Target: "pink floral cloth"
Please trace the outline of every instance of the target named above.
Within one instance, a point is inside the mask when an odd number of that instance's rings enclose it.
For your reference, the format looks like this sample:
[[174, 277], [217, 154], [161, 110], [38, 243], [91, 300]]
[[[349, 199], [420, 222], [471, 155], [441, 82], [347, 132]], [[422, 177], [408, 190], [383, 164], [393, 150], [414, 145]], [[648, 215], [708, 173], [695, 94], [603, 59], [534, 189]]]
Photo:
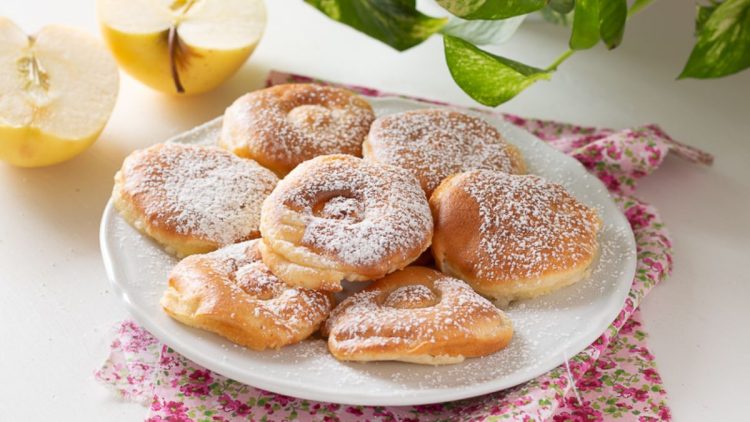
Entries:
[[[672, 266], [670, 239], [656, 209], [632, 196], [637, 180], [655, 171], [669, 151], [691, 162], [711, 164], [712, 156], [673, 140], [655, 124], [619, 131], [572, 125], [502, 114], [508, 122], [528, 130], [558, 149], [575, 157], [605, 183], [632, 226], [636, 238], [638, 258], [636, 275], [625, 305], [616, 320], [593, 344], [563, 365], [520, 386], [479, 397], [441, 404], [395, 407], [350, 406], [292, 398], [251, 387], [207, 370], [170, 349], [132, 321], [120, 322], [107, 360], [96, 373], [96, 378], [114, 388], [122, 397], [149, 405], [148, 421], [200, 421], [271, 420], [351, 421], [368, 420], [399, 421], [483, 421], [506, 420], [533, 421], [670, 420], [665, 392], [652, 355], [648, 350], [637, 307], [644, 296], [670, 273]], [[272, 71], [268, 84], [311, 81], [306, 77]], [[367, 96], [393, 96], [364, 87], [346, 86]]]

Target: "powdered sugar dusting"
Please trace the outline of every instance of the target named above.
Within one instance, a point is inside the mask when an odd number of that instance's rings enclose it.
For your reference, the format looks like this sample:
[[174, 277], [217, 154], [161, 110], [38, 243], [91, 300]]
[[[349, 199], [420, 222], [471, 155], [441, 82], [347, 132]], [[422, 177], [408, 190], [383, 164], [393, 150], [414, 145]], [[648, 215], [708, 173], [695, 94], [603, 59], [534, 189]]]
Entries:
[[340, 196], [336, 196], [325, 202], [321, 210], [318, 214], [319, 217], [330, 219], [337, 219], [342, 220], [357, 221], [361, 220], [362, 204], [355, 198]]
[[600, 224], [595, 212], [577, 201], [560, 185], [548, 182], [539, 176], [519, 176], [483, 170], [459, 176], [455, 186], [465, 190], [478, 204], [480, 223], [479, 231], [480, 237], [477, 265], [474, 272], [480, 277], [499, 280], [527, 279], [539, 276], [549, 271], [566, 269], [593, 256], [597, 248], [596, 236]]
[[[319, 400], [349, 400], [356, 395], [380, 404], [398, 399], [412, 403], [423, 402], [437, 391], [444, 395], [451, 391], [457, 394], [486, 385], [496, 388], [511, 386], [501, 380], [540, 374], [560, 364], [564, 356], [573, 356], [601, 333], [600, 322], [609, 315], [603, 306], [612, 304], [613, 291], [624, 283], [629, 285], [633, 278], [623, 265], [635, 254], [631, 250], [632, 234], [626, 224], [621, 223], [619, 213], [607, 198], [605, 189], [571, 161], [550, 150], [527, 134], [507, 125], [502, 132], [522, 149], [532, 171], [564, 185], [579, 199], [599, 209], [605, 222], [600, 238], [600, 255], [590, 277], [574, 285], [546, 296], [514, 303], [505, 311], [514, 324], [514, 337], [507, 348], [490, 356], [467, 360], [460, 364], [437, 367], [391, 362], [367, 364], [339, 362], [328, 353], [326, 342], [315, 337], [279, 350], [253, 351], [209, 335], [196, 336], [194, 330], [177, 329], [169, 332], [169, 341], [190, 342], [201, 355], [213, 362], [221, 360], [237, 380], [252, 384], [260, 375], [278, 381], [275, 387], [283, 391], [282, 385], [306, 386], [307, 392], [320, 391], [320, 380], [326, 380], [326, 387], [330, 393]], [[159, 247], [134, 229], [115, 212], [110, 211], [106, 220], [108, 242], [103, 246], [109, 249], [123, 275], [117, 282], [132, 301], [151, 311], [150, 319], [167, 318], [160, 309], [159, 302], [167, 273], [176, 262]], [[396, 99], [372, 99], [373, 106], [381, 115], [419, 106]], [[209, 142], [216, 138], [222, 122], [213, 121], [210, 136], [193, 131], [179, 137], [178, 142]], [[500, 120], [493, 117], [488, 120], [502, 128]], [[350, 283], [357, 288], [367, 283]]]
[[235, 147], [246, 147], [250, 155], [262, 162], [283, 163], [286, 172], [290, 171], [295, 165], [319, 155], [341, 153], [361, 155], [361, 145], [375, 116], [369, 104], [351, 92], [339, 88], [310, 84], [288, 84], [252, 92], [240, 98], [226, 110], [222, 141]]
[[[250, 306], [255, 317], [265, 317], [284, 327], [293, 330], [317, 325], [326, 317], [331, 308], [331, 301], [328, 296], [310, 289], [291, 287], [274, 276], [261, 260], [257, 247], [259, 239], [227, 246], [209, 254], [194, 256], [193, 260], [199, 260], [209, 265], [212, 273], [203, 273], [215, 278], [216, 274], [229, 289], [232, 303], [243, 303]], [[233, 315], [238, 319], [246, 318], [250, 315]], [[175, 272], [179, 273], [180, 269], [176, 267]]]
[[[414, 285], [401, 286], [397, 289], [389, 288], [381, 282], [377, 282], [366, 290], [349, 297], [334, 310], [326, 324], [326, 328], [332, 337], [343, 347], [371, 347], [395, 345], [417, 345], [474, 338], [477, 324], [492, 323], [496, 329], [505, 327], [505, 320], [500, 310], [475, 292], [464, 282], [441, 274], [434, 282], [423, 284], [416, 280]], [[398, 301], [403, 304], [420, 303], [428, 306], [410, 307], [400, 307], [388, 306], [387, 301], [393, 302], [392, 296], [396, 291], [399, 296], [415, 294], [413, 298], [402, 298]], [[432, 303], [425, 303], [424, 295], [429, 292], [432, 296]]]
[[234, 243], [257, 235], [262, 202], [270, 194], [278, 179], [273, 173], [250, 160], [240, 158], [216, 148], [176, 144], [159, 144], [145, 150], [137, 151], [127, 158], [122, 169], [124, 194], [134, 198], [151, 224], [222, 245]]
[[[351, 266], [370, 265], [397, 257], [404, 259], [419, 253], [430, 240], [432, 232], [432, 218], [426, 198], [413, 176], [400, 168], [372, 163], [354, 157], [341, 155], [322, 157], [304, 163], [282, 181], [268, 200], [277, 206], [296, 210], [307, 226], [300, 244]], [[316, 213], [317, 208], [324, 211]]]
[[372, 150], [366, 152], [368, 156], [376, 161], [395, 165], [410, 170], [419, 180], [428, 197], [444, 178], [452, 174], [475, 169], [484, 169], [515, 173], [522, 172], [523, 166], [519, 158], [495, 127], [481, 119], [454, 111], [439, 109], [427, 109], [393, 114], [379, 118], [373, 123], [367, 139]]
[[421, 284], [415, 284], [400, 287], [392, 291], [383, 302], [384, 306], [401, 309], [409, 309], [426, 307], [435, 305], [438, 299], [431, 289]]

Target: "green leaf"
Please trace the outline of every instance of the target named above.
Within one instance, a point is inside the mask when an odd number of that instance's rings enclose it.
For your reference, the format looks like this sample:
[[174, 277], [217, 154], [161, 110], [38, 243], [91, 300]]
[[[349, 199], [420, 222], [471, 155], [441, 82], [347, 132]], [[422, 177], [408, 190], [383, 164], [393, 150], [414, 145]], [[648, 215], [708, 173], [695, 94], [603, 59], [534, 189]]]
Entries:
[[416, 0], [305, 0], [305, 2], [313, 6], [329, 17], [381, 41], [400, 51], [408, 49], [419, 44], [441, 29], [447, 23], [447, 18], [434, 18], [423, 14], [416, 9]]
[[525, 18], [524, 15], [501, 20], [465, 20], [454, 16], [450, 18], [448, 22], [440, 32], [449, 35], [460, 38], [476, 45], [499, 45], [509, 40], [517, 30]]
[[569, 43], [571, 49], [576, 50], [588, 49], [596, 45], [600, 38], [600, 33], [599, 29], [600, 23], [599, 0], [577, 0], [575, 10], [572, 31]]
[[550, 0], [548, 6], [548, 7], [556, 12], [564, 15], [570, 12], [574, 9], [575, 5], [575, 0]]
[[482, 19], [487, 20], [504, 19], [515, 16], [524, 15], [542, 9], [546, 4], [547, 0], [436, 0], [440, 5], [454, 15], [466, 19]]
[[653, 0], [635, 0], [630, 7], [628, 11], [628, 15], [631, 16], [639, 12], [649, 5]]
[[740, 71], [750, 67], [750, 0], [727, 0], [718, 6], [701, 25], [698, 39], [682, 72], [678, 78], [697, 78], [702, 79], [723, 77]]
[[601, 0], [600, 5], [600, 18], [600, 35], [602, 40], [609, 49], [614, 49], [621, 43], [623, 36], [628, 13], [627, 0]]
[[718, 3], [714, 3], [705, 6], [703, 5], [698, 5], [697, 7], [695, 27], [695, 33], [697, 37], [700, 34], [707, 20], [711, 16], [718, 6]]
[[465, 41], [458, 38], [446, 35], [444, 39], [444, 46], [447, 65], [454, 80], [464, 92], [480, 103], [489, 106], [496, 106], [509, 100], [537, 81], [543, 79], [549, 79], [550, 72], [523, 64], [509, 59], [488, 53]]

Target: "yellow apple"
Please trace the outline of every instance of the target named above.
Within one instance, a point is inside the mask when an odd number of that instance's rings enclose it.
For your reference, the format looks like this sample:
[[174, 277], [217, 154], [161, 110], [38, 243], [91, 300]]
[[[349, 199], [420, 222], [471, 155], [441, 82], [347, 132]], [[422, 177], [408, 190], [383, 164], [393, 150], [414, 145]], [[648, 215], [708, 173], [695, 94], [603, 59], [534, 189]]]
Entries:
[[98, 17], [104, 38], [121, 67], [132, 76], [150, 87], [163, 92], [193, 94], [208, 91], [217, 86], [239, 69], [256, 47], [264, 31], [266, 19], [265, 7], [262, 0], [97, 0]]
[[69, 159], [83, 151], [95, 141], [111, 115], [117, 96], [119, 81], [117, 66], [109, 54], [96, 38], [80, 30], [54, 25], [44, 27], [35, 36], [28, 36], [9, 19], [0, 17], [0, 159], [21, 167], [35, 167], [53, 164]]

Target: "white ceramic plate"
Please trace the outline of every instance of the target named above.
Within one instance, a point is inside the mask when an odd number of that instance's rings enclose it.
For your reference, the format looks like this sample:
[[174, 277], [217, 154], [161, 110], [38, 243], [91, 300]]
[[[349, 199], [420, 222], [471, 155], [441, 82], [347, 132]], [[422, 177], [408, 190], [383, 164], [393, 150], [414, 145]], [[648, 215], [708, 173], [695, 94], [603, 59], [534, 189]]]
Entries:
[[[100, 237], [103, 258], [109, 278], [135, 319], [158, 338], [183, 355], [210, 369], [239, 381], [278, 393], [308, 399], [360, 405], [401, 405], [434, 403], [471, 397], [511, 387], [532, 379], [558, 366], [593, 342], [617, 316], [625, 300], [634, 275], [636, 259], [634, 238], [628, 223], [613, 202], [604, 186], [575, 160], [556, 151], [527, 132], [509, 125], [499, 118], [483, 115], [513, 143], [521, 149], [532, 173], [562, 184], [581, 201], [596, 208], [605, 223], [600, 237], [601, 254], [590, 277], [586, 280], [545, 297], [515, 303], [507, 311], [514, 324], [515, 334], [509, 347], [491, 356], [467, 360], [461, 364], [437, 367], [393, 362], [367, 363], [342, 363], [329, 356], [324, 340], [313, 339], [275, 351], [258, 352], [239, 347], [216, 335], [182, 325], [169, 317], [160, 309], [159, 299], [166, 285], [167, 273], [177, 261], [165, 253], [158, 245], [129, 226], [109, 203], [103, 215]], [[170, 140], [174, 142], [211, 143], [217, 139], [220, 120], [216, 119]], [[394, 98], [370, 99], [377, 115], [427, 107], [420, 103]]]

